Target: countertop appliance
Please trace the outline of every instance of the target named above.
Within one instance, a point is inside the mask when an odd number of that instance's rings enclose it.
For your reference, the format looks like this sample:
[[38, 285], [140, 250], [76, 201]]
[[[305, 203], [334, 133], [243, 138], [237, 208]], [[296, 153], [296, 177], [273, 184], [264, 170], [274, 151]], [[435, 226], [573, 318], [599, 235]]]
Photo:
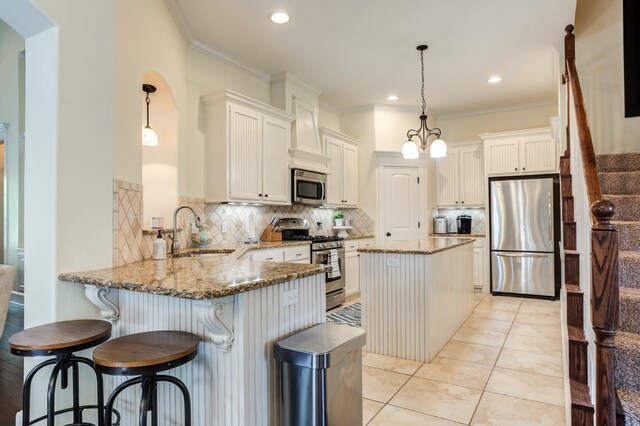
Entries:
[[469, 234], [471, 233], [472, 221], [472, 217], [468, 215], [459, 215], [456, 220], [457, 226], [457, 233], [460, 234]]
[[499, 293], [539, 296], [556, 299], [560, 286], [559, 267], [560, 263], [558, 245], [560, 231], [559, 224], [559, 178], [555, 175], [512, 178], [495, 178], [489, 180], [490, 198], [491, 291], [494, 295]]
[[445, 216], [435, 216], [433, 219], [433, 233], [436, 234], [447, 234], [448, 232], [448, 224], [447, 217]]
[[343, 239], [339, 237], [330, 235], [309, 235], [310, 226], [308, 220], [297, 218], [282, 218], [275, 221], [275, 227], [281, 229], [283, 241], [311, 241], [310, 249], [311, 253], [311, 263], [316, 264], [330, 265], [332, 258], [330, 254], [335, 250], [337, 257], [337, 266], [340, 273], [326, 273], [326, 309], [329, 310], [338, 306], [345, 302], [346, 298], [344, 272], [345, 274], [345, 255]]
[[292, 169], [292, 203], [297, 204], [313, 205], [317, 206], [325, 204], [326, 200], [326, 187], [327, 175], [325, 174], [298, 169]]

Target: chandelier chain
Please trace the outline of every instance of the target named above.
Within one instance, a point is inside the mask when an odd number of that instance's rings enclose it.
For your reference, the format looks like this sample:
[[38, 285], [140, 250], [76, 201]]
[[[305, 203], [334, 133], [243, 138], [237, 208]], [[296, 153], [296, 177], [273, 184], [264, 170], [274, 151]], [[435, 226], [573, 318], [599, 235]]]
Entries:
[[421, 85], [422, 105], [422, 113], [424, 116], [426, 108], [425, 93], [425, 88], [424, 67], [424, 50], [420, 52], [421, 54], [421, 79], [422, 87]]

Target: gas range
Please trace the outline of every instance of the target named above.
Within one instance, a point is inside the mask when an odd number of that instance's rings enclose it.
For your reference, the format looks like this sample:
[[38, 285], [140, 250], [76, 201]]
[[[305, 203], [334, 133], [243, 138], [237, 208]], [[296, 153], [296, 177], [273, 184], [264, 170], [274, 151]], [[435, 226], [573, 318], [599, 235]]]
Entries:
[[312, 251], [338, 248], [342, 248], [344, 246], [342, 238], [336, 236], [322, 235], [283, 235], [283, 241], [312, 241], [311, 248]]

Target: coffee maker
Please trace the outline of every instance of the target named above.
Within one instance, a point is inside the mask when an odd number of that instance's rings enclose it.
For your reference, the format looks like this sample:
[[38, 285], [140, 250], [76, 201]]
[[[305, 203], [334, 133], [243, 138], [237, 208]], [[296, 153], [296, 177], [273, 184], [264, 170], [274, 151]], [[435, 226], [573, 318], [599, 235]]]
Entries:
[[471, 232], [472, 220], [471, 216], [467, 215], [461, 215], [457, 217], [457, 222], [458, 234], [470, 234]]

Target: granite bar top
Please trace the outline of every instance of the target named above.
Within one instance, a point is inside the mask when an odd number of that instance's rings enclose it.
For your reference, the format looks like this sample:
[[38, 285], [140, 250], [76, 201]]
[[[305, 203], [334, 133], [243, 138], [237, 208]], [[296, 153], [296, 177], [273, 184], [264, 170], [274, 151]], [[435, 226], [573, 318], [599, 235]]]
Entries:
[[428, 238], [423, 240], [409, 241], [401, 241], [372, 246], [358, 249], [358, 252], [369, 253], [386, 253], [409, 254], [417, 254], [428, 255], [448, 250], [467, 244], [473, 243], [474, 238]]
[[228, 296], [327, 272], [330, 268], [324, 265], [275, 262], [252, 262], [242, 256], [249, 250], [265, 249], [289, 246], [309, 245], [305, 242], [275, 242], [223, 247], [195, 248], [188, 248], [165, 260], [144, 260], [121, 266], [81, 272], [64, 273], [57, 276], [60, 281], [117, 289], [199, 300], [212, 299]]
[[437, 234], [431, 233], [430, 232], [429, 237], [438, 238], [450, 238], [452, 237], [457, 238], [455, 237], [464, 238], [482, 238], [486, 237], [486, 234], [482, 233], [461, 234], [457, 233], [453, 233]]

